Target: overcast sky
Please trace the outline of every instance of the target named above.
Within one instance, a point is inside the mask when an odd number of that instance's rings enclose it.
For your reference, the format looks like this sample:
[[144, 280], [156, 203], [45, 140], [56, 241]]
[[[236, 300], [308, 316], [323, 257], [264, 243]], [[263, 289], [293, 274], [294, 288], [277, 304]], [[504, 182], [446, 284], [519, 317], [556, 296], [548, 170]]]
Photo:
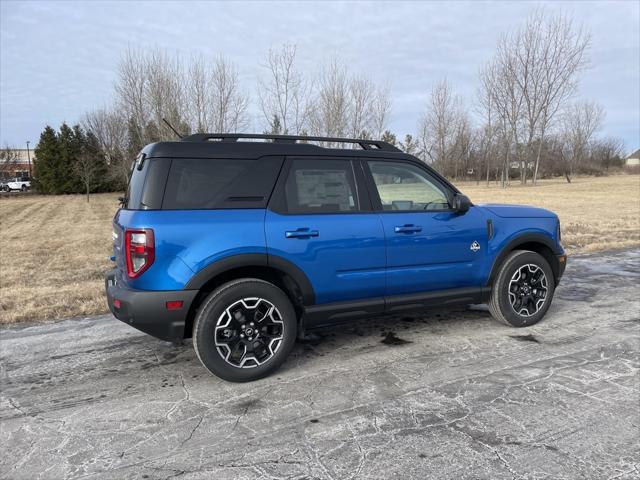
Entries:
[[[180, 55], [222, 53], [237, 63], [245, 89], [254, 92], [260, 66], [269, 47], [288, 42], [298, 44], [300, 67], [306, 72], [315, 72], [322, 60], [337, 53], [353, 72], [369, 74], [377, 83], [389, 83], [393, 101], [391, 128], [399, 137], [414, 132], [433, 82], [446, 77], [471, 106], [478, 83], [478, 70], [493, 53], [499, 34], [519, 24], [540, 2], [421, 2], [365, 3], [328, 2], [282, 3], [256, 2], [239, 3], [187, 2], [23, 2], [0, 0], [1, 43], [0, 76], [1, 83], [0, 142], [22, 147], [27, 139], [35, 144], [46, 123], [58, 127], [63, 120], [76, 123], [84, 112], [111, 102], [116, 66], [126, 46], [165, 48]], [[601, 134], [623, 137], [628, 152], [640, 147], [640, 4], [638, 0], [610, 2], [562, 2], [544, 3], [546, 11], [569, 13], [592, 32], [591, 67], [583, 76], [577, 97], [601, 102], [608, 114]], [[261, 117], [252, 110], [255, 131], [262, 131]]]

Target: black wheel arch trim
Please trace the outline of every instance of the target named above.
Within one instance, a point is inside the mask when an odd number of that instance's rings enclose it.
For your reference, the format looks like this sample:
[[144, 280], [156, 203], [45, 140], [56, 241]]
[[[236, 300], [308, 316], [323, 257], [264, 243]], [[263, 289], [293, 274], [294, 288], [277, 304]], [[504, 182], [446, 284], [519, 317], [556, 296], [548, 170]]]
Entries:
[[239, 254], [226, 257], [214, 262], [201, 270], [193, 276], [185, 286], [184, 290], [199, 290], [210, 280], [224, 273], [238, 268], [255, 266], [258, 267], [270, 267], [283, 273], [291, 277], [296, 283], [300, 289], [304, 305], [313, 305], [315, 302], [315, 295], [313, 287], [306, 274], [291, 262], [281, 257], [264, 253], [259, 253], [255, 254]]
[[554, 274], [556, 283], [558, 283], [559, 279], [563, 272], [558, 257], [561, 253], [552, 239], [545, 235], [540, 233], [525, 233], [518, 236], [507, 243], [496, 257], [493, 263], [486, 285], [490, 287], [496, 277], [499, 269], [508, 254], [515, 250], [521, 245], [533, 243], [539, 243], [545, 246], [551, 250], [553, 257], [550, 261], [550, 265]]

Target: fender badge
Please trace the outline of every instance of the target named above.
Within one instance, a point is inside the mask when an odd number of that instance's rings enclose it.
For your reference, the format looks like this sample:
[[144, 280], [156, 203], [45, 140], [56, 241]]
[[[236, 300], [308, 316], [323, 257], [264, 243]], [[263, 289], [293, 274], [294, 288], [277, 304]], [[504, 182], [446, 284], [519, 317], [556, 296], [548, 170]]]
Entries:
[[471, 251], [476, 252], [480, 250], [480, 244], [476, 241], [475, 241], [471, 244], [470, 249]]

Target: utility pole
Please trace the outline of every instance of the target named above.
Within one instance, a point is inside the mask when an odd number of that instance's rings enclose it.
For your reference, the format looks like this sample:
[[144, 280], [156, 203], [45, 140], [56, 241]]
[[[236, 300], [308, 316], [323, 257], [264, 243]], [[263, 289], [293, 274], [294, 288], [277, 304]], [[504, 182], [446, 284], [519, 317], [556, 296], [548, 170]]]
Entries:
[[32, 170], [31, 165], [30, 152], [29, 147], [30, 141], [26, 141], [27, 151], [28, 157], [29, 173], [29, 177], [31, 180], [32, 176]]

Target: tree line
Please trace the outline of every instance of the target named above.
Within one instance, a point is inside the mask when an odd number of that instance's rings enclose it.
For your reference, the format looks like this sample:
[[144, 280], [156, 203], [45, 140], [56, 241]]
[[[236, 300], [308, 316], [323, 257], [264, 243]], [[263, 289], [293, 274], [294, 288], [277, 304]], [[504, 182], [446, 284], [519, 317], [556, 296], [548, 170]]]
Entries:
[[112, 191], [121, 187], [113, 182], [109, 174], [109, 167], [96, 137], [92, 132], [86, 132], [79, 124], [71, 127], [64, 122], [57, 131], [47, 126], [41, 134], [39, 142], [35, 149], [34, 174], [32, 185], [38, 192], [45, 194], [60, 194], [85, 193], [89, 202], [90, 192], [101, 192]]
[[[269, 50], [261, 66], [261, 72], [251, 93], [241, 83], [237, 64], [222, 55], [212, 58], [196, 55], [186, 58], [169, 55], [166, 51], [127, 49], [118, 65], [112, 105], [86, 112], [77, 128], [62, 127], [56, 135], [60, 145], [67, 144], [68, 130], [82, 134], [91, 145], [86, 151], [97, 152], [95, 168], [76, 166], [71, 170], [64, 160], [56, 161], [71, 177], [49, 174], [44, 165], [55, 151], [48, 147], [54, 136], [50, 127], [43, 132], [36, 156], [36, 176], [45, 175], [38, 183], [45, 193], [66, 193], [76, 189], [109, 188], [124, 189], [130, 169], [130, 163], [144, 145], [152, 142], [175, 139], [175, 134], [163, 123], [164, 118], [182, 134], [213, 132], [247, 132], [257, 123], [264, 133], [383, 139], [424, 160], [448, 177], [501, 182], [503, 186], [515, 179], [525, 184], [543, 177], [562, 175], [570, 182], [575, 173], [598, 174], [621, 164], [624, 146], [619, 139], [596, 137], [606, 113], [596, 102], [574, 98], [580, 77], [589, 64], [588, 54], [591, 40], [589, 32], [564, 15], [552, 15], [536, 9], [521, 26], [501, 35], [494, 53], [479, 72], [477, 93], [474, 99], [462, 99], [446, 77], [433, 83], [425, 110], [417, 122], [415, 132], [399, 139], [388, 129], [392, 107], [389, 85], [380, 85], [364, 74], [355, 73], [337, 58], [330, 59], [312, 74], [299, 69], [297, 45], [287, 44]], [[76, 149], [74, 164], [82, 165], [80, 158], [90, 158]], [[249, 112], [252, 104], [261, 117], [253, 122]], [[60, 187], [48, 186], [46, 178], [60, 180]]]

